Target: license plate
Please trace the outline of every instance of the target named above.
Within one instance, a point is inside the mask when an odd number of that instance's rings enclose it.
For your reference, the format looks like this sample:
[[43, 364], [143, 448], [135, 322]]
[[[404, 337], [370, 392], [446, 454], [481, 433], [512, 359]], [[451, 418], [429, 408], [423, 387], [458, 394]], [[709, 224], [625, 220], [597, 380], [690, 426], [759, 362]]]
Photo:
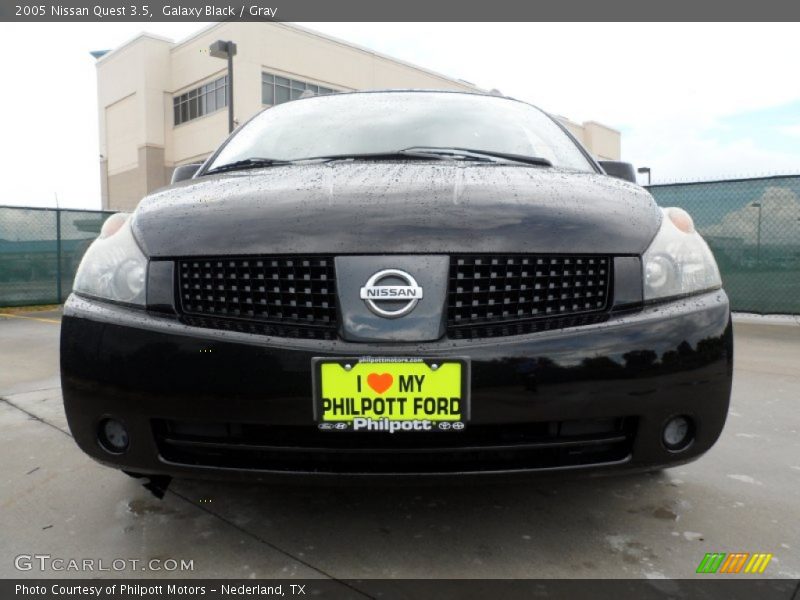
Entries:
[[320, 429], [330, 431], [381, 432], [458, 431], [463, 430], [469, 418], [469, 360], [460, 358], [443, 360], [424, 358], [363, 358], [312, 358], [315, 419]]

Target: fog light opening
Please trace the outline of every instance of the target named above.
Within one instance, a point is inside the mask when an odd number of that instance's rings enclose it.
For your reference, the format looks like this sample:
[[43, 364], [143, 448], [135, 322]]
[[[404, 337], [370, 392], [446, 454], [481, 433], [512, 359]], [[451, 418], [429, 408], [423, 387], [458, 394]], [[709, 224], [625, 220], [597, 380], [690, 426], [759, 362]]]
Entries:
[[692, 420], [686, 416], [676, 416], [669, 419], [664, 426], [662, 433], [662, 442], [667, 449], [672, 452], [679, 452], [685, 450], [692, 443], [694, 436], [694, 425]]
[[102, 420], [98, 427], [98, 439], [102, 448], [108, 452], [114, 454], [121, 454], [127, 450], [129, 443], [129, 435], [125, 426], [118, 420], [109, 418]]

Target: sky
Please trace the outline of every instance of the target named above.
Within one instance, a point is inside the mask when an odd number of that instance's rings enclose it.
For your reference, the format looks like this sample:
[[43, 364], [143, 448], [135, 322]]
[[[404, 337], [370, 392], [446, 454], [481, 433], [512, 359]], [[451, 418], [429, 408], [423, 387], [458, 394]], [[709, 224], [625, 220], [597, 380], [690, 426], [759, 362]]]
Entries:
[[[393, 23], [387, 24], [301, 23], [308, 27], [456, 78], [530, 102], [546, 110], [579, 121], [595, 120], [622, 131], [622, 159], [652, 169], [653, 183], [800, 173], [800, 82], [796, 67], [800, 24], [705, 24]], [[6, 176], [0, 205], [55, 206], [99, 209], [100, 199], [95, 62], [88, 51], [117, 47], [143, 30], [179, 41], [207, 24], [201, 23], [146, 23], [10, 24], [0, 24], [5, 47], [19, 49], [15, 57], [5, 52], [0, 61], [5, 82], [0, 99], [0, 163]]]

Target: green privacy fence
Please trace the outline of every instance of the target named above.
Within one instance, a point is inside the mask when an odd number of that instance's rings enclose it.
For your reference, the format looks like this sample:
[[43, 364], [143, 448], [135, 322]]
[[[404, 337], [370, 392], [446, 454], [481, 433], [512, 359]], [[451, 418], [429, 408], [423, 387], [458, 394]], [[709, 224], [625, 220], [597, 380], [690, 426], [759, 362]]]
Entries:
[[[662, 185], [648, 187], [660, 206], [676, 206], [686, 209], [693, 217], [697, 227], [714, 251], [734, 310], [747, 312], [800, 314], [800, 175], [762, 178]], [[71, 290], [75, 272], [83, 254], [111, 212], [0, 207], [0, 306], [58, 303], [64, 300]]]
[[114, 212], [77, 210], [26, 208], [0, 206], [0, 307], [60, 303], [69, 295], [77, 267], [84, 252], [99, 233], [103, 222]]
[[660, 207], [676, 206], [687, 210], [693, 217], [697, 228], [713, 250], [721, 271], [724, 286], [730, 297], [734, 311], [766, 313], [800, 314], [800, 176], [778, 176], [761, 178], [648, 186]]

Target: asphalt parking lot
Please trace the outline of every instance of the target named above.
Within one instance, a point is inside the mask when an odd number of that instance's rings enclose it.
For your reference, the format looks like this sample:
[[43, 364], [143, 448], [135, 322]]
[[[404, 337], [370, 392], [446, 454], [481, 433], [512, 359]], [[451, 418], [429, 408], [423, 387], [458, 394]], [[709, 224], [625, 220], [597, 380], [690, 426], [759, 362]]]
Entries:
[[[0, 316], [0, 520], [0, 577], [95, 576], [286, 578], [486, 577], [505, 578], [561, 577], [690, 578], [706, 552], [765, 552], [774, 554], [765, 576], [800, 579], [800, 319], [771, 322], [737, 321], [734, 394], [726, 428], [718, 444], [699, 461], [660, 473], [599, 478], [535, 479], [523, 484], [420, 486], [282, 487], [185, 481], [174, 481], [164, 500], [158, 500], [133, 479], [92, 462], [71, 440], [62, 409], [58, 375], [59, 315], [57, 311]], [[15, 556], [38, 553], [63, 558], [193, 560], [193, 572], [124, 570], [101, 573], [20, 571], [15, 568]]]

